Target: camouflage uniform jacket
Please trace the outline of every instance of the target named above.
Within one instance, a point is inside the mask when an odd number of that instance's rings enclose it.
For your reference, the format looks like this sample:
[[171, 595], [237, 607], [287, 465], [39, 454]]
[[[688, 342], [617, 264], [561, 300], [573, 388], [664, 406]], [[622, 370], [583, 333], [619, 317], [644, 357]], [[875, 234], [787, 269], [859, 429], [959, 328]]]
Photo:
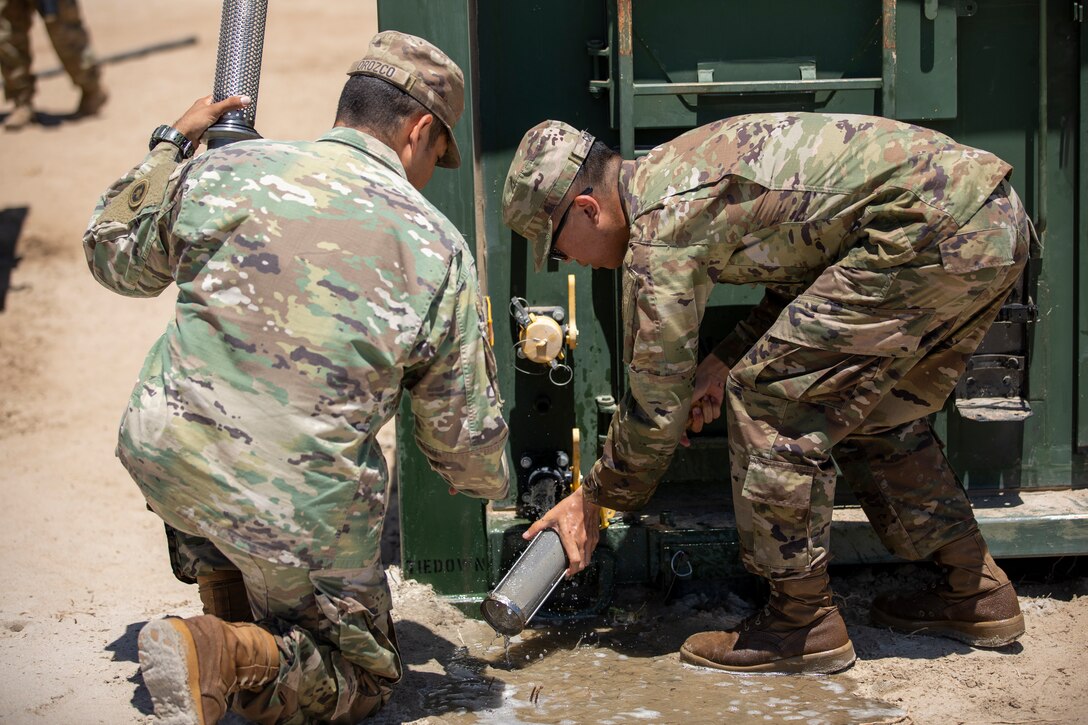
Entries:
[[[799, 113], [739, 116], [700, 127], [658, 147], [637, 161], [623, 163], [619, 189], [630, 220], [630, 243], [623, 267], [624, 358], [628, 366], [629, 390], [611, 424], [603, 455], [586, 478], [587, 495], [605, 505], [627, 511], [646, 504], [668, 464], [685, 426], [698, 356], [698, 332], [712, 284], [763, 284], [768, 290], [763, 302], [714, 351], [730, 366], [777, 320], [776, 332], [808, 346], [834, 345], [818, 321], [802, 330], [790, 316], [819, 317], [799, 309], [779, 314], [827, 268], [837, 264], [863, 298], [866, 285], [887, 285], [889, 272], [915, 257], [915, 250], [950, 236], [975, 212], [1010, 171], [1009, 165], [990, 153], [960, 145], [938, 132], [878, 117]], [[963, 250], [963, 254], [986, 254], [987, 250]]]
[[153, 506], [175, 512], [200, 532], [222, 538], [258, 557], [306, 568], [365, 566], [377, 561], [388, 474], [376, 433], [397, 411], [402, 389], [410, 389], [418, 445], [443, 479], [470, 496], [497, 498], [506, 495], [508, 480], [503, 451], [507, 437], [473, 260], [461, 235], [408, 181], [396, 153], [376, 139], [354, 130], [337, 127], [315, 142], [240, 142], [177, 165], [174, 147], [160, 143], [140, 165], [116, 182], [100, 200], [83, 241], [91, 272], [103, 285], [126, 296], [156, 296], [174, 280], [178, 288], [176, 315], [148, 355], [121, 425], [118, 454]]

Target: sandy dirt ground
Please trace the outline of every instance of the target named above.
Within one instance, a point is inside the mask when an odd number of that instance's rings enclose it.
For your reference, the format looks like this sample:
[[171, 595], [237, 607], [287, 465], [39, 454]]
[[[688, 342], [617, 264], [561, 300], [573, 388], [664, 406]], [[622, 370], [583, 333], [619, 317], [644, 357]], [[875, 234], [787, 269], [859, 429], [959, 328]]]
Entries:
[[[0, 492], [0, 723], [149, 723], [151, 705], [136, 665], [135, 635], [148, 618], [198, 613], [196, 590], [177, 582], [169, 572], [161, 526], [113, 456], [117, 422], [145, 352], [171, 315], [171, 294], [155, 300], [127, 300], [97, 287], [85, 267], [79, 239], [98, 193], [143, 155], [151, 128], [175, 118], [212, 84], [220, 5], [212, 0], [95, 0], [85, 4], [97, 51], [103, 58], [193, 38], [191, 43], [106, 65], [111, 102], [98, 119], [71, 119], [78, 95], [63, 75], [42, 79], [37, 99], [41, 125], [0, 136], [0, 230], [9, 244], [16, 228], [15, 251], [0, 260]], [[660, 592], [629, 593], [606, 620], [528, 632], [505, 650], [501, 640], [392, 568], [397, 621], [409, 673], [380, 722], [783, 722], [1088, 723], [1088, 582], [1067, 560], [1020, 568], [1020, 591], [1029, 629], [1021, 642], [1000, 651], [976, 651], [946, 640], [888, 634], [867, 625], [865, 611], [874, 593], [931, 573], [919, 567], [859, 568], [834, 573], [860, 660], [849, 672], [829, 678], [737, 678], [681, 667], [674, 653], [686, 634], [735, 622], [753, 609], [750, 599], [692, 591], [665, 604]], [[257, 126], [269, 138], [313, 138], [330, 126], [343, 72], [362, 52], [377, 23], [372, 2], [272, 2]], [[39, 24], [33, 38], [38, 72], [58, 65]]]

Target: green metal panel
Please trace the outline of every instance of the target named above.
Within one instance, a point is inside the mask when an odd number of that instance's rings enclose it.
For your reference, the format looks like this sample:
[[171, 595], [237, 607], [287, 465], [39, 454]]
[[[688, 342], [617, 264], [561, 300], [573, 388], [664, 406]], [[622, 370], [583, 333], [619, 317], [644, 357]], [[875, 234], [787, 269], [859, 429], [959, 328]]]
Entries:
[[[402, 404], [397, 426], [402, 558], [402, 566], [407, 575], [434, 586], [439, 592], [478, 595], [488, 590], [491, 566], [488, 556], [485, 510], [483, 502], [463, 496], [450, 497], [443, 481], [432, 470], [413, 444], [414, 419], [406, 399]], [[473, 66], [472, 41], [474, 2], [447, 0], [425, 0], [412, 3], [388, 2], [379, 4], [379, 26], [383, 29], [399, 29], [426, 38], [440, 47], [466, 71], [466, 110], [454, 133], [461, 151], [462, 165], [458, 170], [438, 169], [424, 192], [454, 223], [472, 246], [476, 231], [474, 159], [476, 151], [472, 130], [475, 113], [469, 100], [473, 86], [469, 71]]]
[[898, 54], [894, 79], [897, 102], [894, 118], [915, 120], [955, 118], [957, 114], [958, 81], [957, 24], [957, 3], [946, 0], [942, 4], [932, 0], [898, 0], [896, 12], [896, 46]]
[[1078, 285], [1079, 295], [1078, 318], [1078, 358], [1076, 398], [1078, 402], [1077, 427], [1077, 447], [1083, 453], [1088, 447], [1088, 294], [1084, 291], [1088, 280], [1088, 141], [1088, 86], [1088, 33], [1085, 29], [1084, 7], [1082, 3], [1082, 18], [1079, 26], [1080, 44], [1079, 75], [1080, 79], [1079, 94], [1080, 107], [1079, 118], [1078, 194], [1079, 202], [1076, 208], [1076, 235], [1075, 247], [1078, 257]]
[[[948, 413], [946, 440], [950, 458], [970, 488], [1068, 485], [1075, 482], [1072, 470], [1073, 375], [1072, 306], [1076, 296], [1073, 213], [1074, 209], [1075, 165], [1058, 159], [1063, 142], [1056, 119], [1075, 117], [1077, 93], [1076, 77], [1055, 73], [1055, 66], [1076, 44], [1068, 14], [1053, 12], [1048, 44], [1039, 43], [1040, 20], [1049, 6], [1032, 2], [981, 3], [976, 15], [962, 19], [959, 32], [961, 76], [979, 81], [960, 85], [959, 117], [945, 122], [925, 122], [959, 140], [994, 152], [1014, 165], [1013, 185], [1024, 200], [1046, 241], [1045, 251], [1038, 265], [1039, 280], [1036, 301], [1046, 313], [1034, 327], [1028, 352], [1030, 364], [1029, 396], [1034, 414], [1024, 423], [996, 423], [988, 426], [963, 420], [953, 412]], [[991, 52], [996, 38], [1014, 38], [1018, 42], [1002, 44], [1002, 53]], [[1043, 115], [1052, 119], [1042, 144], [1038, 132]], [[1042, 91], [1049, 77], [1049, 92]]]

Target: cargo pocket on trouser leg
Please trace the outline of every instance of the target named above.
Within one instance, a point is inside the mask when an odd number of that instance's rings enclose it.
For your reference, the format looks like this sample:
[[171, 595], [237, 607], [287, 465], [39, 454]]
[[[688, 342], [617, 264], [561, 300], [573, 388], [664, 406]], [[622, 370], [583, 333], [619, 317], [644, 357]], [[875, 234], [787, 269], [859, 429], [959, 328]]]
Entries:
[[[379, 565], [352, 569], [291, 570], [286, 576], [272, 570], [268, 584], [271, 607], [263, 623], [281, 638], [284, 659], [276, 687], [260, 693], [238, 693], [234, 710], [257, 723], [274, 722], [292, 725], [312, 722], [355, 723], [377, 712], [391, 698], [393, 686], [401, 679], [402, 663], [395, 645], [389, 613], [391, 602], [384, 574]], [[271, 702], [279, 702], [279, 711], [270, 721], [261, 715]]]
[[332, 625], [332, 634], [337, 646], [330, 656], [341, 689], [341, 696], [338, 701], [334, 722], [356, 722], [377, 712], [391, 698], [393, 686], [401, 679], [403, 670], [392, 627], [390, 594], [380, 565], [351, 569], [330, 569], [311, 573], [317, 606], [324, 619]]
[[[745, 560], [750, 569], [761, 576], [770, 577], [792, 574], [808, 570], [825, 559], [830, 522], [830, 501], [834, 488], [834, 472], [827, 474], [817, 467], [798, 465], [752, 456], [749, 461], [739, 499], [735, 505], [749, 508], [751, 531], [742, 533], [742, 541], [746, 541]], [[749, 518], [738, 516], [738, 520]]]

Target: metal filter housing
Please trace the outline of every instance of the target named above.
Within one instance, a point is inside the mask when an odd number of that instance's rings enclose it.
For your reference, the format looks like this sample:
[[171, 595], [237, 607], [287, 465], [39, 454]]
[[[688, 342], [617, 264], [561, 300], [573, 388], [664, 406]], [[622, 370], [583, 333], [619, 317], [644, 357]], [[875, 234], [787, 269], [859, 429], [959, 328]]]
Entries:
[[225, 113], [207, 132], [208, 146], [215, 147], [234, 141], [261, 137], [254, 129], [261, 69], [268, 0], [224, 0], [223, 4], [213, 97], [216, 102], [235, 95], [248, 95], [252, 102], [246, 108]]
[[481, 608], [484, 619], [498, 632], [508, 636], [520, 633], [540, 608], [562, 579], [568, 564], [558, 532], [546, 528], [535, 537], [495, 588], [482, 602]]

